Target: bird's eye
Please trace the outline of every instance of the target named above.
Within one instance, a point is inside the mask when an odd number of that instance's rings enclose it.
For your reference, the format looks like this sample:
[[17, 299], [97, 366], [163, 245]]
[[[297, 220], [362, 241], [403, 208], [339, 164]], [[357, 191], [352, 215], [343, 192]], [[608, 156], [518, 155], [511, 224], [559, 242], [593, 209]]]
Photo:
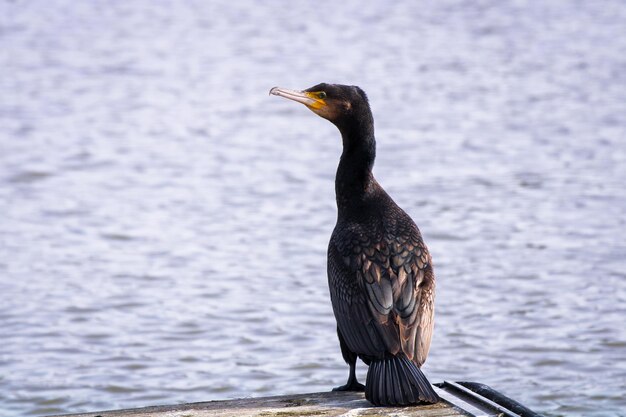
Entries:
[[319, 92], [317, 95], [319, 99], [325, 99], [327, 96], [328, 95], [324, 92]]

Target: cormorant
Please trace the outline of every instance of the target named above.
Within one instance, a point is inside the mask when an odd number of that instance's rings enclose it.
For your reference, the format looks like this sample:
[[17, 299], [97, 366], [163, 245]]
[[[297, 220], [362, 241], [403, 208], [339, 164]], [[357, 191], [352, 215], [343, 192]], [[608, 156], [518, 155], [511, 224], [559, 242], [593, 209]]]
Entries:
[[[376, 153], [373, 118], [365, 91], [356, 86], [321, 83], [301, 92], [275, 87], [269, 93], [301, 103], [318, 115], [332, 122], [340, 131], [343, 143], [343, 149], [336, 175], [335, 186], [338, 215], [337, 222], [329, 242], [327, 264], [330, 293], [342, 355], [350, 368], [347, 384], [334, 389], [341, 391], [365, 391], [366, 398], [375, 405], [404, 405], [422, 403], [436, 403], [439, 398], [420, 369], [428, 354], [433, 330], [434, 314], [435, 278], [430, 254], [415, 223], [392, 199], [373, 177], [372, 170]], [[355, 373], [357, 356], [369, 366], [365, 387], [358, 382]]]

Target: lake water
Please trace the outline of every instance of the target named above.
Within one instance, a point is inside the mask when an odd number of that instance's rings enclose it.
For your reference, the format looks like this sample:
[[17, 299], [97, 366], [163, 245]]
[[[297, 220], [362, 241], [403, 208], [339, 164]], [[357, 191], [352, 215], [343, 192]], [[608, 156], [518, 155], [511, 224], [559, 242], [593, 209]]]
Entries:
[[270, 87], [306, 88], [322, 81], [360, 85], [369, 95], [376, 122], [379, 155], [374, 172], [379, 181], [418, 224], [433, 254], [438, 282], [436, 327], [430, 356], [424, 369], [431, 380], [480, 381], [549, 416], [626, 416], [626, 71], [626, 4], [622, 1], [495, 1], [380, 2], [88, 1], [50, 0], [45, 2], [4, 1], [0, 8], [0, 415], [36, 415], [327, 390], [344, 382], [348, 371], [341, 357], [328, 295], [325, 267], [326, 245], [336, 218], [333, 179], [341, 148], [337, 129], [296, 103], [267, 95]]

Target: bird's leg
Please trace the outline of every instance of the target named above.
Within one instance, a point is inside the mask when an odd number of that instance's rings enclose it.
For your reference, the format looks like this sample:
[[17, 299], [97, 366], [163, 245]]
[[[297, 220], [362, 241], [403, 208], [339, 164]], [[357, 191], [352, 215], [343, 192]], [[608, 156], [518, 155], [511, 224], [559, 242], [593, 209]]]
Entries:
[[354, 391], [361, 392], [365, 391], [365, 387], [363, 384], [359, 383], [356, 377], [355, 371], [356, 365], [356, 360], [350, 364], [350, 371], [347, 383], [341, 386], [333, 388], [333, 391]]
[[349, 350], [338, 328], [337, 331], [338, 334], [343, 358], [350, 367], [349, 376], [346, 384], [345, 385], [334, 388], [333, 391], [361, 391], [361, 392], [365, 390], [365, 386], [358, 382], [356, 375], [356, 365], [357, 355]]

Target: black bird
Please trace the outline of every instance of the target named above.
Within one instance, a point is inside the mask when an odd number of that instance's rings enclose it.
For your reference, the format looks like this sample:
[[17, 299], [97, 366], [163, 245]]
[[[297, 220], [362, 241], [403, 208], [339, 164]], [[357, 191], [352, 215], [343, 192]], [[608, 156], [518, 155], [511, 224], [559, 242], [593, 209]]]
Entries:
[[[420, 369], [427, 357], [433, 332], [435, 283], [431, 257], [415, 223], [392, 199], [376, 181], [372, 173], [376, 150], [373, 118], [365, 92], [356, 86], [321, 83], [302, 92], [275, 87], [271, 89], [270, 94], [281, 96], [303, 104], [315, 113], [336, 125], [342, 136], [343, 150], [336, 175], [335, 184], [338, 218], [329, 243], [327, 263], [330, 292], [342, 355], [351, 368], [347, 384], [334, 389], [341, 391], [365, 391], [366, 398], [375, 405], [404, 405], [422, 403], [436, 403], [439, 398]], [[369, 367], [365, 387], [358, 382], [355, 373], [357, 357], [363, 360]]]

